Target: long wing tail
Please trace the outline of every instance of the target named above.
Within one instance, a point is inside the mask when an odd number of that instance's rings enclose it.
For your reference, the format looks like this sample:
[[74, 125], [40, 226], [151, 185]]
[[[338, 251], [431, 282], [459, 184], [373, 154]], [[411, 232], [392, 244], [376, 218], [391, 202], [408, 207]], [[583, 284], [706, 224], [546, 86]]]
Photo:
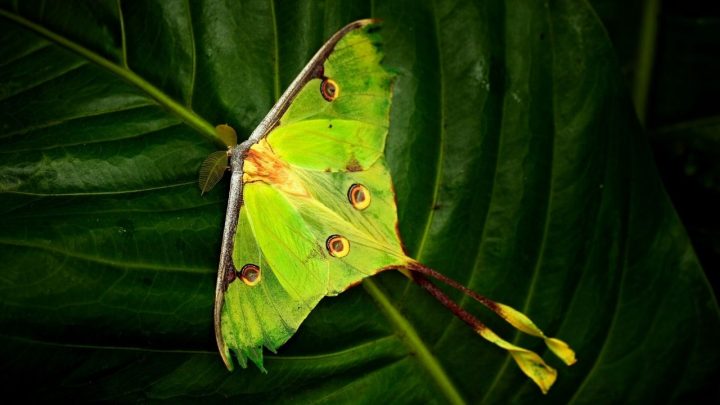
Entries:
[[541, 357], [532, 351], [513, 345], [500, 337], [474, 316], [463, 309], [427, 278], [430, 277], [460, 291], [479, 302], [497, 314], [521, 332], [543, 339], [550, 350], [566, 364], [571, 365], [576, 362], [575, 353], [566, 343], [556, 338], [548, 337], [525, 315], [509, 306], [495, 302], [481, 295], [450, 278], [417, 262], [413, 262], [407, 268], [411, 273], [412, 279], [420, 286], [485, 339], [508, 351], [523, 372], [536, 383], [543, 393], [547, 393], [557, 377], [557, 371], [545, 363]]

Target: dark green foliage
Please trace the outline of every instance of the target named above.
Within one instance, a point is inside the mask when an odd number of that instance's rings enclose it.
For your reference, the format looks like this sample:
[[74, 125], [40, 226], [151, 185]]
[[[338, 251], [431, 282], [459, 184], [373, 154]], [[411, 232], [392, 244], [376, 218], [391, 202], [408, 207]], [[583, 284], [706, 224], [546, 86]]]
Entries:
[[[720, 328], [717, 305], [685, 233], [661, 185], [604, 28], [588, 4], [574, 0], [520, 3], [499, 1], [470, 3], [365, 2], [352, 4], [305, 2], [121, 2], [125, 33], [123, 38], [117, 2], [0, 2], [0, 39], [0, 364], [6, 391], [33, 397], [94, 401], [235, 399], [265, 401], [466, 402], [629, 402], [688, 401], [716, 382]], [[580, 361], [569, 369], [546, 356], [560, 371], [558, 383], [545, 398], [516, 368], [505, 352], [485, 342], [400, 274], [382, 274], [367, 285], [323, 301], [288, 344], [266, 360], [267, 376], [253, 368], [227, 373], [214, 346], [211, 309], [227, 187], [220, 186], [201, 197], [195, 179], [202, 160], [218, 148], [201, 129], [228, 122], [244, 139], [323, 41], [347, 22], [370, 16], [384, 18], [386, 64], [398, 73], [387, 153], [397, 192], [401, 231], [411, 255], [489, 296], [525, 312], [549, 333], [571, 343]], [[121, 67], [126, 63], [141, 78], [204, 120], [199, 124], [148, 95], [149, 89], [50, 42], [16, 19], [17, 14]], [[539, 341], [520, 337], [471, 302], [461, 300], [501, 334], [542, 353]], [[415, 354], [427, 348], [435, 362]]]

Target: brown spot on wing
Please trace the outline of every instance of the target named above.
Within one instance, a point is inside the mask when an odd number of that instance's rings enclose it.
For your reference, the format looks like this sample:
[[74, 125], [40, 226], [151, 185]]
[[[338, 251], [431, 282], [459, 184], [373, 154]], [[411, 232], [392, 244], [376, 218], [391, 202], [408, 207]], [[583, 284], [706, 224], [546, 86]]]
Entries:
[[236, 279], [236, 269], [231, 259], [229, 263], [227, 270], [226, 268], [225, 279], [223, 285], [223, 291], [227, 291], [227, 289], [232, 282]]
[[321, 79], [325, 78], [324, 73], [324, 64], [322, 63], [318, 63], [314, 68], [312, 72], [311, 78], [316, 78]]
[[348, 162], [346, 166], [346, 170], [350, 172], [356, 172], [361, 171], [364, 169], [363, 168], [359, 163], [355, 157], [352, 157]]
[[396, 213], [395, 220], [394, 228], [403, 253], [407, 256], [409, 251], [407, 250], [400, 232], [399, 223], [397, 216], [397, 197], [393, 182], [391, 179], [390, 185], [390, 189]]

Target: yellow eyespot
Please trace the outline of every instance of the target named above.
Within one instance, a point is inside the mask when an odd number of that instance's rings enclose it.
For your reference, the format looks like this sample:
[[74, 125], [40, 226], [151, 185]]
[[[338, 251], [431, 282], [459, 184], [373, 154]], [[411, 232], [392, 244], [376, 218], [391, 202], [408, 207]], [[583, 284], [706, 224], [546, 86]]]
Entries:
[[257, 284], [261, 279], [261, 273], [260, 269], [257, 265], [253, 264], [247, 264], [242, 267], [240, 273], [240, 277], [245, 284], [249, 286], [253, 286]]
[[322, 95], [325, 100], [329, 101], [333, 101], [338, 97], [340, 93], [340, 89], [338, 85], [335, 81], [326, 78], [322, 81], [320, 90]]
[[349, 242], [345, 237], [338, 235], [331, 235], [326, 241], [326, 247], [331, 256], [338, 257], [343, 257], [348, 254], [350, 249]]
[[364, 186], [360, 184], [352, 184], [348, 190], [347, 196], [349, 201], [354, 208], [359, 210], [363, 210], [369, 206], [371, 201], [370, 191]]

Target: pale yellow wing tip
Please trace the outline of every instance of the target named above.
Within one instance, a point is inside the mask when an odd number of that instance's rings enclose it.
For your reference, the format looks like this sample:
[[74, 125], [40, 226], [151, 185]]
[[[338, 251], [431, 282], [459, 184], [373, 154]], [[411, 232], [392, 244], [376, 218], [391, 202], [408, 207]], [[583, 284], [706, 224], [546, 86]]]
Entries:
[[561, 340], [554, 338], [546, 338], [545, 342], [549, 349], [568, 366], [575, 364], [577, 360], [576, 357], [575, 352], [570, 348], [568, 344]]
[[522, 372], [532, 380], [541, 390], [545, 395], [557, 379], [557, 371], [553, 368], [546, 364], [540, 356], [534, 352], [514, 345], [501, 338], [488, 328], [483, 326], [475, 331], [487, 340], [504, 349], [511, 355]]
[[525, 374], [539, 387], [543, 394], [547, 394], [550, 389], [557, 379], [557, 371], [553, 368], [549, 366], [535, 353], [524, 349], [521, 349], [517, 351], [509, 351], [521, 370]]
[[530, 377], [540, 389], [543, 395], [547, 395], [550, 389], [554, 383], [556, 379], [556, 376], [552, 376], [546, 380], [540, 380]]
[[571, 365], [575, 363], [576, 359], [574, 351], [570, 348], [568, 344], [556, 338], [548, 338], [527, 316], [511, 307], [500, 303], [495, 303], [500, 310], [499, 314], [517, 329], [530, 335], [543, 338], [546, 344], [551, 351], [567, 365]]

